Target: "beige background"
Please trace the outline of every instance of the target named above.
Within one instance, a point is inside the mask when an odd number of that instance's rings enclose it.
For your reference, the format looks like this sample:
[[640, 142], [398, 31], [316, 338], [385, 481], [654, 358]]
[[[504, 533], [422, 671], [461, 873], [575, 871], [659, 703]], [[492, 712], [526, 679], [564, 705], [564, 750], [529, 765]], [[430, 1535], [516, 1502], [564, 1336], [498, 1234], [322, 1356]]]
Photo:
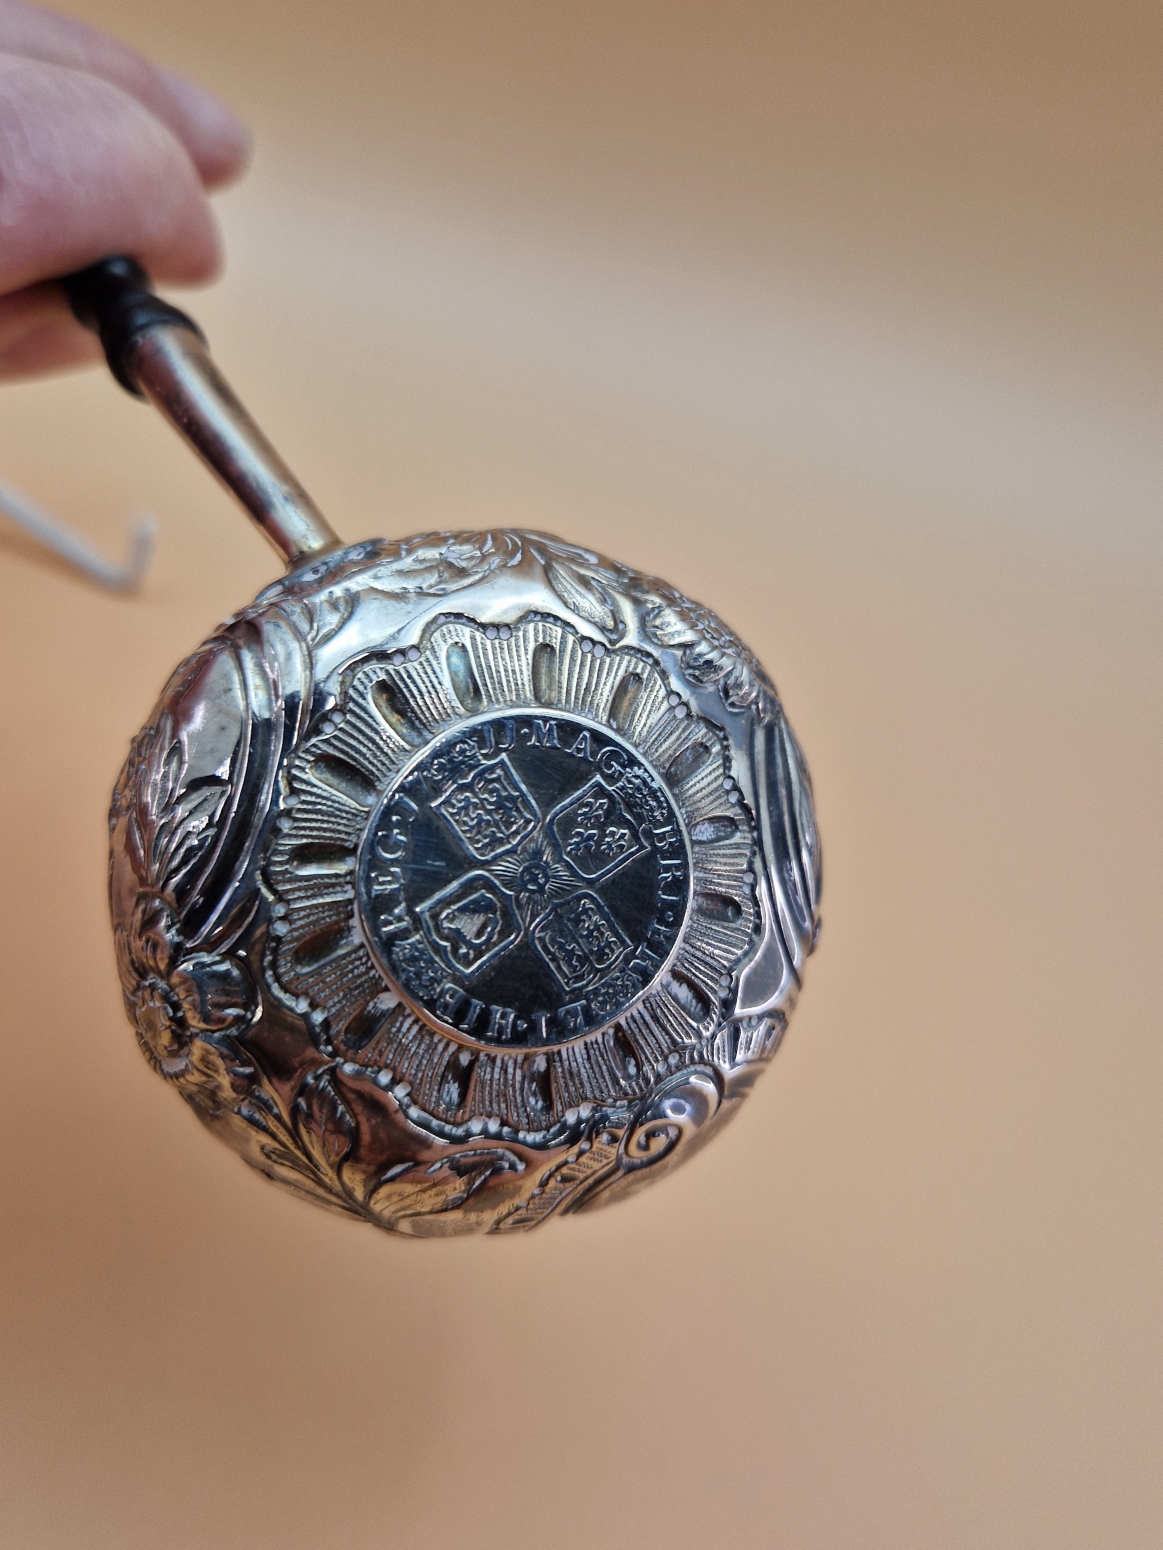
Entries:
[[138, 1056], [119, 1003], [103, 901], [105, 801], [125, 749], [173, 662], [277, 571], [272, 555], [162, 425], [96, 373], [0, 394], [0, 472], [113, 549], [141, 506], [162, 521], [159, 560], [139, 600], [100, 597], [0, 534], [2, 889], [0, 1539], [6, 1547], [241, 1547], [692, 1547], [1127, 1550], [1163, 1541], [1161, 855], [1163, 521], [1160, 8], [1084, 0], [1054, 5], [420, 0], [78, 0], [69, 9], [219, 88], [259, 132], [253, 174], [219, 202], [231, 256], [226, 281], [193, 303], [226, 370], [345, 536], [512, 522], [545, 527], [664, 573], [723, 612], [769, 661], [815, 769], [827, 864], [823, 942], [785, 1049], [732, 1130], [684, 1173], [617, 1209], [514, 1242], [399, 1243], [281, 1196], [211, 1141]]

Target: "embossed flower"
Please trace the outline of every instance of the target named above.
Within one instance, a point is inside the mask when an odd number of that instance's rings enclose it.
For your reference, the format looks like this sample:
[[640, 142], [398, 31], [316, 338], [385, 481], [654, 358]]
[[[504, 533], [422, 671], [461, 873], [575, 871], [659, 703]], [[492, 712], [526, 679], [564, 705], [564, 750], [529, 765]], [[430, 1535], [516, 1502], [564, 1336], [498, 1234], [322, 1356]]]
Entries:
[[143, 1049], [156, 1067], [170, 1074], [173, 1063], [183, 1061], [188, 1053], [189, 1038], [176, 997], [165, 982], [151, 976], [140, 981], [132, 991], [129, 999], [135, 1028]]
[[512, 893], [518, 912], [526, 924], [543, 910], [551, 901], [568, 893], [577, 886], [576, 874], [559, 859], [555, 850], [540, 832], [513, 855], [498, 858], [492, 865], [492, 870], [504, 888]]
[[663, 600], [647, 610], [643, 622], [646, 633], [658, 645], [682, 648], [682, 670], [691, 682], [700, 686], [717, 685], [725, 703], [731, 710], [742, 711], [754, 708], [765, 721], [775, 720], [779, 714], [778, 694], [758, 658], [716, 614], [668, 586], [658, 586], [657, 593]]
[[161, 894], [145, 892], [138, 898], [129, 929], [118, 933], [118, 953], [125, 995], [141, 1047], [156, 1069], [171, 1079], [184, 1077], [201, 1053], [193, 1049], [200, 1036], [240, 1030], [249, 1020], [255, 1005], [255, 990], [246, 969], [234, 959], [206, 953], [183, 954], [184, 942], [176, 913], [170, 901]]

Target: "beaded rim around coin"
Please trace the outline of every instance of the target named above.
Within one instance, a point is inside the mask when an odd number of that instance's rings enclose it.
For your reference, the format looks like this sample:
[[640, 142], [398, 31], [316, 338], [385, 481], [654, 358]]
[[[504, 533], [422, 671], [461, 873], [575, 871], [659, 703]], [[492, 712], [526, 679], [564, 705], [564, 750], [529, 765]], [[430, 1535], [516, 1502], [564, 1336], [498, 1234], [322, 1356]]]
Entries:
[[[334, 707], [290, 761], [284, 815], [266, 870], [274, 897], [276, 947], [268, 962], [271, 988], [308, 1019], [321, 1048], [366, 1060], [360, 1040], [370, 1019], [377, 1019], [377, 1047], [404, 1039], [489, 1047], [502, 1067], [540, 1048], [547, 1059], [547, 1091], [568, 1090], [553, 1074], [570, 1043], [593, 1044], [591, 1066], [611, 1071], [602, 1096], [617, 1097], [617, 1038], [642, 1047], [694, 1043], [716, 1022], [753, 937], [755, 836], [749, 813], [733, 796], [729, 754], [721, 728], [695, 714], [656, 659], [639, 649], [607, 647], [551, 615], [537, 614], [497, 628], [466, 616], [441, 616], [411, 649], [365, 659], [351, 671]], [[560, 876], [559, 902], [589, 907], [594, 942], [583, 995], [562, 984], [540, 1027], [531, 1012], [476, 993], [472, 961], [459, 965], [432, 918], [470, 877], [496, 933], [478, 967], [494, 987], [507, 954], [527, 973], [547, 956], [529, 941], [553, 905], [524, 923], [510, 862], [546, 836]], [[632, 911], [618, 906], [562, 854], [572, 837], [570, 806], [604, 770], [620, 772], [601, 788], [635, 809], [640, 832], [624, 870], [649, 862], [656, 912], [676, 915], [651, 942], [652, 919], [634, 936]], [[394, 805], [411, 802], [408, 785], [436, 766], [435, 786], [416, 799], [412, 822], [463, 864], [457, 874], [382, 852], [376, 837], [388, 833], [388, 852], [407, 847], [413, 836], [391, 830]], [[499, 782], [514, 814], [513, 846], [488, 852], [507, 837], [482, 830], [466, 842], [456, 825], [481, 820], [481, 806], [464, 774], [470, 767]], [[579, 771], [557, 800], [543, 796], [547, 761], [576, 761]], [[444, 1132], [455, 1122], [459, 1093], [413, 1117]], [[539, 1133], [561, 1116], [556, 1101], [525, 1119]], [[472, 811], [446, 817], [452, 795], [468, 799]], [[384, 1024], [385, 991], [400, 1002]], [[610, 955], [609, 976], [599, 976], [603, 949]], [[546, 962], [541, 984], [556, 973]], [[535, 798], [526, 781], [541, 782]]]

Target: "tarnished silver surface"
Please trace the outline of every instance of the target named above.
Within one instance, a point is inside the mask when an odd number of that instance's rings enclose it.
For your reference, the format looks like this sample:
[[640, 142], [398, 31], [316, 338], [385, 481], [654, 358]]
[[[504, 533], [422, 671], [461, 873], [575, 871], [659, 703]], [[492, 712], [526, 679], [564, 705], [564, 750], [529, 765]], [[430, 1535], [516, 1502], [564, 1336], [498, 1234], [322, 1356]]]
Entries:
[[265, 591], [178, 669], [131, 752], [112, 801], [111, 901], [125, 999], [144, 1054], [212, 1129], [264, 1174], [317, 1201], [410, 1235], [524, 1231], [551, 1216], [614, 1199], [686, 1158], [731, 1115], [779, 1044], [818, 930], [820, 851], [807, 769], [771, 682], [754, 656], [715, 615], [658, 580], [541, 534], [494, 530], [359, 544], [302, 567]]

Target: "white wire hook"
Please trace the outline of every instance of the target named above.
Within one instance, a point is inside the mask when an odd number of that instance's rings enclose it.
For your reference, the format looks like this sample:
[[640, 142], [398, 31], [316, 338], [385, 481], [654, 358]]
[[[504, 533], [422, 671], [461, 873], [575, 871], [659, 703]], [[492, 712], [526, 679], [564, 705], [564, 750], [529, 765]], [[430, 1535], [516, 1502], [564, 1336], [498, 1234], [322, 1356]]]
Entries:
[[125, 593], [135, 591], [149, 568], [155, 544], [157, 525], [152, 516], [144, 515], [137, 520], [131, 533], [128, 557], [124, 565], [110, 560], [82, 537], [10, 485], [0, 482], [0, 511], [15, 523], [37, 543], [63, 560], [92, 582], [108, 590]]

